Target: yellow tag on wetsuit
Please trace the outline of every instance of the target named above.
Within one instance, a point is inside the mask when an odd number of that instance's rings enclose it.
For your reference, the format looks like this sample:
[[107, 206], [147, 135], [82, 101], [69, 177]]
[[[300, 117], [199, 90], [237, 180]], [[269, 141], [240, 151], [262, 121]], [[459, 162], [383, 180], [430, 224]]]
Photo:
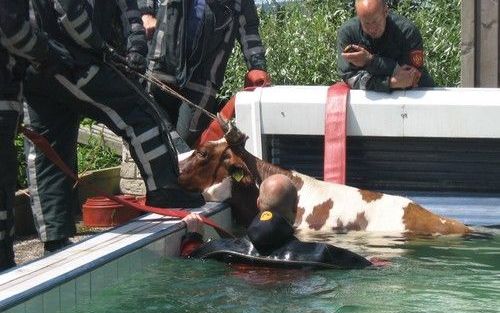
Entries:
[[244, 173], [243, 170], [239, 169], [237, 170], [232, 173], [232, 177], [236, 182], [240, 182], [243, 178], [244, 177]]
[[273, 216], [272, 212], [268, 211], [264, 211], [261, 215], [260, 220], [262, 221], [266, 221], [271, 220]]

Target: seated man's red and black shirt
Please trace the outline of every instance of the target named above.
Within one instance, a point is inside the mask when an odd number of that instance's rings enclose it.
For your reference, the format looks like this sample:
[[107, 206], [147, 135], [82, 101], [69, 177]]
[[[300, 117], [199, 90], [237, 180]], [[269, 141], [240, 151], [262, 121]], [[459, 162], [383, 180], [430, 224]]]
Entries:
[[[373, 39], [363, 31], [359, 18], [355, 17], [343, 24], [339, 30], [337, 38], [338, 70], [342, 78], [351, 88], [356, 89], [380, 91], [387, 92], [391, 91], [390, 84], [390, 79], [394, 72], [397, 66], [410, 65], [418, 69], [422, 74], [417, 87], [433, 87], [435, 84], [424, 65], [424, 52], [423, 41], [419, 30], [413, 23], [404, 17], [390, 12], [387, 18], [385, 31], [381, 37], [377, 39]], [[346, 61], [341, 55], [345, 48], [351, 44], [360, 45], [369, 51], [374, 57], [371, 63], [361, 68], [354, 65]]]

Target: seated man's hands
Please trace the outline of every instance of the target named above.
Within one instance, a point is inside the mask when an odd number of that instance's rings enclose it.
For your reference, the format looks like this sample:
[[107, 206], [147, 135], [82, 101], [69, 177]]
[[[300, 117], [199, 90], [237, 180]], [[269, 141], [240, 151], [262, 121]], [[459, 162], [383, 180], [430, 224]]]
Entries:
[[342, 53], [342, 57], [347, 61], [355, 66], [360, 68], [364, 67], [369, 64], [372, 60], [373, 59], [373, 55], [367, 50], [363, 47], [359, 45], [352, 44], [348, 46], [347, 46], [345, 50]]
[[147, 40], [151, 40], [156, 28], [156, 24], [157, 20], [156, 20], [155, 16], [154, 16], [150, 14], [143, 14], [142, 17], [143, 27], [144, 25]]
[[393, 76], [390, 79], [390, 88], [395, 89], [403, 89], [413, 87], [417, 87], [421, 76], [421, 72], [413, 66], [407, 65], [398, 66], [394, 72]]
[[197, 213], [191, 213], [182, 219], [182, 220], [186, 225], [188, 232], [198, 233], [203, 236], [204, 232], [204, 225], [201, 216]]

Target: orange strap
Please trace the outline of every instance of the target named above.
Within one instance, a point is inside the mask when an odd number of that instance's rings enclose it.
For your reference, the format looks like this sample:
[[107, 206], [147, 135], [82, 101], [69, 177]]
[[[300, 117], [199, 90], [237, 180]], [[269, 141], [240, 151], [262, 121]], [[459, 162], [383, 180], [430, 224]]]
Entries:
[[[212, 120], [207, 128], [201, 135], [195, 145], [197, 147], [209, 141], [214, 141], [220, 139], [224, 136], [224, 132], [220, 125], [218, 121]], [[233, 95], [224, 106], [219, 113], [220, 116], [227, 121], [235, 117], [235, 105], [236, 95]], [[250, 91], [255, 90], [256, 87], [247, 87], [242, 90], [246, 91]]]
[[[60, 170], [77, 182], [81, 181], [76, 174], [67, 166], [50, 144], [43, 136], [33, 131], [21, 126], [20, 130], [28, 139], [32, 141], [35, 146], [43, 152], [45, 156], [51, 160]], [[183, 218], [191, 213], [189, 211], [152, 207], [140, 203], [128, 201], [124, 199], [104, 192], [90, 185], [91, 189], [98, 194], [106, 197], [129, 208], [171, 217]], [[228, 237], [233, 238], [234, 236], [219, 226], [212, 220], [202, 216], [202, 219], [204, 223], [214, 228], [221, 237]]]
[[349, 91], [349, 86], [342, 82], [333, 85], [328, 89], [328, 93], [325, 110], [324, 167], [324, 181], [332, 182], [341, 184], [345, 184], [346, 180], [346, 110]]
[[[212, 120], [207, 128], [201, 135], [198, 140], [196, 144], [197, 147], [209, 141], [214, 141], [219, 139], [224, 136], [224, 132], [220, 125], [216, 120]], [[228, 120], [234, 118], [235, 114], [235, 100], [236, 96], [232, 96], [222, 109], [219, 114], [223, 119]]]

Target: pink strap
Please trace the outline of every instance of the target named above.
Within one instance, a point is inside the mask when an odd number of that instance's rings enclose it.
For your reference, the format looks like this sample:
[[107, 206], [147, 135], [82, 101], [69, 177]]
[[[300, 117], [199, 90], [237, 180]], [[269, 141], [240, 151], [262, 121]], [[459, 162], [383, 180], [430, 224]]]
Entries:
[[327, 99], [325, 109], [325, 134], [324, 173], [324, 181], [332, 182], [341, 184], [345, 184], [346, 180], [346, 110], [349, 91], [350, 90], [347, 84], [341, 82], [333, 85], [328, 89]]

